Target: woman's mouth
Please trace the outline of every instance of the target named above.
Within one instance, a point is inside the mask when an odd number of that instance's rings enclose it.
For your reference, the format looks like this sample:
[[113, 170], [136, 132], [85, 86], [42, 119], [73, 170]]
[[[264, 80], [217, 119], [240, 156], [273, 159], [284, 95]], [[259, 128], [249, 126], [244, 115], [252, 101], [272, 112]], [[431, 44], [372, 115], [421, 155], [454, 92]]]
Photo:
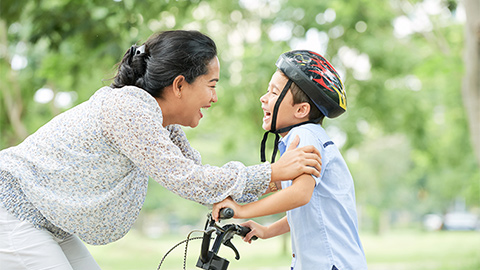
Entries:
[[210, 106], [209, 104], [209, 106], [205, 106], [200, 109], [199, 112], [201, 118], [203, 118], [203, 115], [202, 110], [206, 110], [205, 111], [212, 106]]

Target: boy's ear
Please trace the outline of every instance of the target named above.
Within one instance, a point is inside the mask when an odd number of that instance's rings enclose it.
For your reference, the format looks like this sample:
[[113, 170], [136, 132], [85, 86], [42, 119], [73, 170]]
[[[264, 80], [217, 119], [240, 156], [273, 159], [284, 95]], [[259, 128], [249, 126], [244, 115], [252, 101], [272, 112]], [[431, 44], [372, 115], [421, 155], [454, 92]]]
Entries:
[[296, 105], [297, 107], [295, 113], [295, 117], [300, 119], [304, 118], [308, 118], [310, 111], [310, 104], [306, 102], [304, 102]]

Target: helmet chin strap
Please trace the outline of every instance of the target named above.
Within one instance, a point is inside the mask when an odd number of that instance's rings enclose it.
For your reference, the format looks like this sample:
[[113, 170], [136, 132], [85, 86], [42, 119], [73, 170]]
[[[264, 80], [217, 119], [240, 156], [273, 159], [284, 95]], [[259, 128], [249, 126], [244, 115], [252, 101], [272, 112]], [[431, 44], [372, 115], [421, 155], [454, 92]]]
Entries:
[[278, 143], [280, 139], [280, 136], [278, 131], [276, 131], [276, 123], [278, 111], [279, 108], [281, 103], [289, 89], [293, 81], [289, 79], [284, 87], [277, 100], [274, 106], [274, 108], [271, 123], [271, 128], [269, 131], [265, 132], [261, 143], [261, 162], [265, 162], [266, 160], [265, 149], [266, 151], [266, 142], [268, 138], [268, 134], [271, 133], [275, 134], [275, 138], [274, 149], [272, 156], [271, 163], [275, 163], [275, 159], [278, 149]]
[[276, 123], [279, 107], [290, 87], [293, 81], [289, 79], [277, 100], [274, 107], [271, 124], [271, 129], [265, 132], [261, 144], [261, 162], [266, 162], [266, 143], [268, 138], [268, 134], [271, 133], [275, 134], [274, 148], [271, 159], [271, 163], [275, 162], [276, 155], [278, 151], [278, 145], [280, 138], [279, 134], [284, 133], [289, 131], [295, 127], [310, 123], [315, 123], [322, 118], [320, 118], [303, 122], [276, 130]]

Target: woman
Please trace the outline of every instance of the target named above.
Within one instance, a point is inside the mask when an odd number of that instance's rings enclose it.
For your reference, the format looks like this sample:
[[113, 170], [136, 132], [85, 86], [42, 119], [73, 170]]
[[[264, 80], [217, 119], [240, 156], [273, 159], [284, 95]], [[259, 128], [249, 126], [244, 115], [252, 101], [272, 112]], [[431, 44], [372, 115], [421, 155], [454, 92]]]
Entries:
[[321, 161], [317, 150], [312, 147], [296, 149], [288, 152], [275, 164], [263, 164], [247, 167], [238, 162], [230, 162], [221, 167], [202, 165], [199, 153], [191, 147], [179, 125], [195, 127], [203, 116], [201, 111], [217, 101], [215, 87], [220, 75], [215, 43], [208, 37], [196, 31], [168, 31], [151, 36], [141, 47], [132, 46], [126, 53], [118, 68], [118, 72], [111, 86], [101, 88], [87, 101], [54, 118], [19, 145], [0, 152], [0, 264], [7, 269], [100, 269], [79, 239], [94, 245], [110, 243], [124, 236], [132, 226], [144, 202], [149, 176], [173, 192], [185, 198], [204, 204], [212, 204], [230, 196], [238, 202], [252, 202], [265, 191], [271, 181], [288, 180], [305, 173], [318, 175]]

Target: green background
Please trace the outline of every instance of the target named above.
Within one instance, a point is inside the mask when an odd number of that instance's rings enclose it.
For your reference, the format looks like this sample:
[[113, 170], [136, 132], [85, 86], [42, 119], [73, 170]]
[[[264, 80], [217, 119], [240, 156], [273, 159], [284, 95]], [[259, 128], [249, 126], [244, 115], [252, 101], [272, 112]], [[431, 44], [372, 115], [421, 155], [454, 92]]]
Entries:
[[[16, 145], [54, 116], [86, 100], [99, 88], [110, 83], [115, 73], [114, 66], [133, 43], [141, 44], [154, 32], [172, 29], [195, 29], [207, 34], [217, 43], [221, 68], [220, 80], [217, 87], [219, 101], [207, 112], [197, 128], [185, 129], [192, 145], [202, 154], [203, 163], [220, 166], [233, 159], [249, 165], [258, 164], [262, 114], [259, 98], [265, 92], [279, 54], [292, 49], [311, 49], [323, 54], [340, 71], [347, 93], [348, 112], [336, 119], [324, 121], [324, 126], [341, 150], [354, 177], [361, 234], [371, 269], [460, 269], [452, 262], [457, 262], [465, 269], [479, 269], [480, 232], [425, 232], [422, 222], [426, 214], [442, 215], [454, 211], [466, 211], [478, 215], [480, 211], [480, 172], [469, 135], [466, 111], [462, 101], [462, 79], [465, 73], [463, 60], [465, 24], [461, 2], [451, 0], [399, 1], [368, 0], [350, 1], [346, 0], [332, 1], [314, 0], [288, 1], [282, 0], [138, 1], [0, 0], [0, 149]], [[105, 269], [153, 269], [169, 246], [183, 239], [190, 228], [202, 228], [207, 208], [179, 198], [152, 181], [144, 208], [135, 228], [126, 238], [105, 247], [91, 247], [94, 255]], [[261, 244], [254, 243], [240, 262], [232, 262], [233, 269], [269, 269], [269, 265], [289, 266], [288, 250], [269, 252], [283, 241], [273, 239]], [[282, 215], [260, 219], [267, 224]], [[41, 100], [42, 87], [51, 99]], [[196, 261], [196, 251], [192, 248], [191, 257]]]

